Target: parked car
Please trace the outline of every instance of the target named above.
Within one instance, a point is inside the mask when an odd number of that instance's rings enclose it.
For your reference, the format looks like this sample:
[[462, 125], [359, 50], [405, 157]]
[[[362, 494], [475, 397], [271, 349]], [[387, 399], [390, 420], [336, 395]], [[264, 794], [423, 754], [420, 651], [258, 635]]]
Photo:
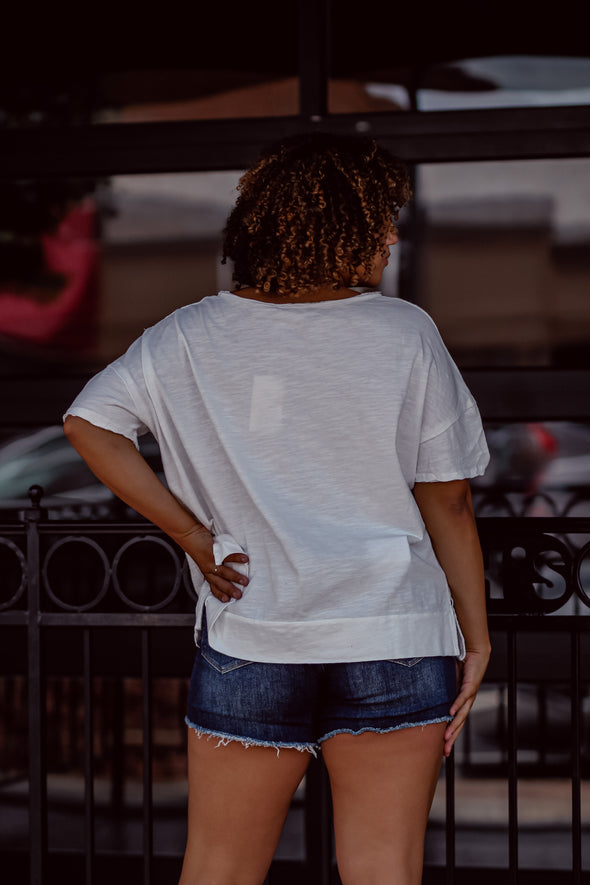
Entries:
[[[29, 506], [28, 489], [35, 484], [41, 486], [44, 492], [42, 504], [47, 510], [50, 518], [111, 519], [139, 519], [138, 514], [120, 502], [93, 474], [82, 459], [65, 438], [61, 427], [51, 426], [29, 433], [19, 435], [0, 447], [0, 519], [15, 519], [23, 508]], [[157, 444], [151, 435], [141, 439], [141, 452], [153, 469], [163, 478], [161, 461]]]

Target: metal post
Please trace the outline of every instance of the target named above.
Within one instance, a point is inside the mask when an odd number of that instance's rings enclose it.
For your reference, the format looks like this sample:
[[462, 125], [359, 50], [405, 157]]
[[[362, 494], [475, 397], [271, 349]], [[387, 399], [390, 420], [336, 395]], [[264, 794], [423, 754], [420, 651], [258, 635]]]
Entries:
[[95, 848], [95, 839], [94, 822], [95, 818], [94, 799], [94, 718], [92, 663], [92, 636], [89, 628], [85, 628], [83, 632], [84, 688], [84, 707], [85, 719], [84, 742], [84, 770], [85, 806], [85, 885], [92, 885]]
[[446, 808], [445, 831], [446, 844], [445, 859], [445, 879], [446, 885], [452, 885], [455, 881], [456, 855], [456, 829], [455, 806], [455, 751], [453, 747], [451, 754], [445, 761], [445, 800]]
[[582, 847], [581, 836], [582, 824], [581, 801], [581, 730], [582, 718], [581, 711], [582, 703], [580, 653], [580, 633], [575, 629], [571, 634], [571, 722], [572, 744], [571, 748], [572, 792], [572, 881], [573, 885], [580, 885], [582, 874]]
[[150, 644], [150, 633], [148, 628], [142, 628], [141, 633], [141, 664], [142, 686], [143, 736], [143, 885], [150, 885], [151, 880], [153, 853], [153, 805], [152, 772], [152, 683]]
[[[110, 757], [111, 767], [111, 791], [110, 800], [112, 813], [118, 815], [123, 814], [125, 793], [125, 764], [124, 731], [125, 701], [123, 679], [119, 674], [113, 678], [111, 696], [104, 704], [104, 709], [110, 709], [111, 718], [109, 724], [111, 735]], [[109, 684], [105, 682], [105, 687]]]
[[331, 799], [328, 775], [324, 765], [319, 759], [312, 759], [306, 773], [305, 801], [306, 882], [310, 885], [329, 885], [331, 878], [332, 856], [332, 816]]
[[302, 117], [319, 120], [327, 115], [328, 111], [329, 45], [329, 0], [298, 0], [298, 56], [299, 78], [299, 112]]
[[508, 798], [509, 846], [509, 880], [513, 885], [517, 885], [518, 877], [518, 749], [517, 722], [517, 672], [516, 649], [516, 634], [515, 627], [511, 624], [508, 631], [507, 663], [508, 669]]
[[30, 877], [31, 885], [40, 885], [44, 882], [47, 863], [47, 790], [45, 681], [43, 640], [41, 625], [39, 523], [45, 515], [40, 505], [43, 489], [39, 486], [32, 486], [29, 492], [31, 507], [23, 513], [26, 530], [27, 545], [28, 621], [28, 693], [29, 799]]

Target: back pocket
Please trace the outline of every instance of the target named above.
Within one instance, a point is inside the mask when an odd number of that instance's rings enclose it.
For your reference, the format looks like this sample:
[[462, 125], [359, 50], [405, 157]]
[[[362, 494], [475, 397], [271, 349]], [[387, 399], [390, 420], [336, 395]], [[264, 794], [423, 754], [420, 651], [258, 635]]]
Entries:
[[208, 644], [202, 648], [202, 657], [211, 667], [221, 674], [227, 673], [241, 668], [247, 666], [253, 662], [246, 660], [228, 656], [212, 648]]
[[414, 666], [424, 659], [423, 657], [413, 657], [415, 658], [395, 659], [389, 659], [389, 662], [401, 665], [410, 668]]

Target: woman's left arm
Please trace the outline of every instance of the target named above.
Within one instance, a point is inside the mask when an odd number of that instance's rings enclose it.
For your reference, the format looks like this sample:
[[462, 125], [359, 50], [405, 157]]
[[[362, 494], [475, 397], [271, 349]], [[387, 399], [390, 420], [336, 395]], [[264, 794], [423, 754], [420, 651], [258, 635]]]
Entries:
[[241, 598], [241, 591], [235, 584], [247, 585], [247, 578], [230, 567], [232, 562], [248, 562], [246, 554], [231, 554], [225, 558], [223, 566], [216, 568], [213, 552], [213, 538], [207, 527], [197, 521], [163, 484], [141, 455], [131, 440], [121, 435], [99, 427], [77, 416], [67, 415], [64, 424], [64, 432], [70, 443], [86, 462], [98, 479], [127, 504], [160, 528], [192, 558], [208, 581], [215, 596], [225, 603], [230, 597]]

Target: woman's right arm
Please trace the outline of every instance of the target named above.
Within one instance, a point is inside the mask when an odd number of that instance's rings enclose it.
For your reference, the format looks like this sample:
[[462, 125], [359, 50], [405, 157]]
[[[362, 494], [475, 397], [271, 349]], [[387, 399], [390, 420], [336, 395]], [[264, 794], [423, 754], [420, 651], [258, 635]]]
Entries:
[[471, 708], [488, 664], [491, 648], [487, 623], [483, 561], [473, 510], [468, 480], [457, 481], [417, 483], [414, 488], [414, 496], [431, 539], [435, 553], [445, 573], [452, 595], [458, 619], [466, 644], [466, 657], [460, 664], [461, 677], [459, 693], [449, 711], [454, 717], [445, 734], [445, 756], [449, 754]]

